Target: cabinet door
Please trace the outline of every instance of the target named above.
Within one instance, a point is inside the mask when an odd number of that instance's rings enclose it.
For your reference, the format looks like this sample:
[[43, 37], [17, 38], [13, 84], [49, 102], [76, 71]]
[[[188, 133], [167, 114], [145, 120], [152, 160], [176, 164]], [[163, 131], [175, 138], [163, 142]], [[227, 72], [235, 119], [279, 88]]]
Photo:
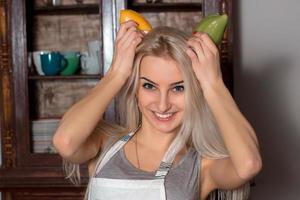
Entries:
[[[13, 43], [13, 55], [15, 58], [15, 63], [13, 63], [14, 77], [14, 88], [15, 110], [16, 116], [15, 121], [17, 148], [17, 160], [19, 165], [31, 167], [40, 167], [44, 166], [53, 167], [62, 164], [52, 144], [52, 137], [64, 112], [98, 82], [101, 76], [102, 70], [92, 74], [87, 74], [80, 66], [83, 57], [85, 57], [87, 68], [96, 65], [100, 69], [102, 66], [102, 52], [101, 15], [99, 15], [99, 4], [98, 0], [94, 0], [88, 5], [78, 4], [73, 1], [59, 1], [66, 4], [61, 5], [53, 5], [45, 3], [46, 1], [25, 1], [17, 1], [18, 9], [12, 8], [12, 12], [18, 12], [25, 9], [24, 17], [19, 17], [17, 22], [13, 21], [19, 27], [13, 27], [12, 36], [23, 40]], [[72, 72], [66, 70], [76, 67]], [[13, 13], [13, 20], [17, 15]]]
[[[103, 18], [112, 18], [107, 14], [113, 7], [106, 8], [106, 13], [102, 12], [103, 1], [97, 0], [86, 0], [82, 3], [74, 0], [63, 0], [61, 5], [51, 5], [46, 2], [54, 1], [26, 0], [1, 1], [1, 12], [8, 16], [0, 20], [5, 24], [6, 30], [1, 28], [1, 35], [5, 40], [7, 47], [2, 46], [1, 51], [7, 60], [5, 64], [7, 70], [1, 74], [1, 89], [1, 110], [6, 115], [1, 117], [0, 131], [3, 143], [2, 154], [4, 159], [0, 174], [1, 178], [0, 183], [0, 188], [25, 187], [43, 187], [51, 185], [57, 187], [71, 187], [62, 172], [62, 161], [52, 145], [52, 136], [57, 126], [57, 122], [68, 108], [84, 95], [100, 80], [105, 71], [103, 67], [104, 58], [103, 53]], [[93, 71], [83, 70], [80, 58], [74, 58], [78, 65], [76, 70], [70, 74], [62, 74], [62, 70], [55, 74], [41, 74], [39, 70], [45, 70], [37, 67], [35, 53], [40, 53], [39, 58], [42, 66], [41, 51], [46, 55], [59, 52], [63, 57], [60, 61], [65, 59], [70, 63], [75, 61], [69, 58], [80, 52], [81, 56], [85, 55], [85, 67], [89, 69], [95, 64], [100, 68]], [[83, 186], [87, 181], [86, 166], [82, 167], [83, 178]], [[58, 63], [50, 63], [50, 67]], [[2, 78], [9, 78], [2, 81]]]

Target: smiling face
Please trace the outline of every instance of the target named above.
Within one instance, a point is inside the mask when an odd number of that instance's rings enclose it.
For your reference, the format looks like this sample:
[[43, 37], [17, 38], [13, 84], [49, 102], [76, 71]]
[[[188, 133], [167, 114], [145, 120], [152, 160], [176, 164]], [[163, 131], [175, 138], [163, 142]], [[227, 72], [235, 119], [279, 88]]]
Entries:
[[184, 89], [183, 79], [178, 64], [173, 59], [166, 57], [145, 56], [142, 60], [140, 66], [139, 83], [138, 85], [137, 96], [139, 108], [142, 115], [142, 126], [149, 127], [155, 131], [163, 133], [175, 133], [182, 123], [185, 106]]

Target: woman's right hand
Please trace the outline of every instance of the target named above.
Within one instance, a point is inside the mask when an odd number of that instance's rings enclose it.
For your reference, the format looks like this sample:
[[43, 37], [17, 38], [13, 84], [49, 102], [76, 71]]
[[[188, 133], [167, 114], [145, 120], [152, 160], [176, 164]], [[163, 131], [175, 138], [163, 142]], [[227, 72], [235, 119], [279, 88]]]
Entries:
[[128, 21], [121, 24], [118, 32], [116, 37], [114, 49], [114, 55], [111, 67], [111, 72], [121, 76], [121, 77], [126, 79], [131, 75], [134, 57], [135, 56], [135, 52], [137, 45], [141, 42], [144, 35], [144, 33], [143, 33], [137, 29], [138, 24], [137, 24], [133, 21]]

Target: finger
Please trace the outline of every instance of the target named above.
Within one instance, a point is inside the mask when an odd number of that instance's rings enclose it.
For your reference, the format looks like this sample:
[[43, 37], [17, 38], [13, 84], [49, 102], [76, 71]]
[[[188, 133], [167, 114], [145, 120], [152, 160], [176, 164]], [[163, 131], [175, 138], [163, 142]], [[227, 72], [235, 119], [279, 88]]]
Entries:
[[122, 37], [121, 36], [118, 42], [118, 43], [122, 45], [127, 41], [130, 34], [134, 32], [138, 32], [137, 31], [136, 27], [132, 26], [134, 27], [131, 27], [124, 33]]
[[144, 36], [149, 32], [142, 30], [141, 31], [140, 29], [140, 33]]
[[135, 50], [136, 48], [141, 42], [144, 36], [139, 30], [138, 33], [134, 39], [133, 38], [132, 42], [129, 43], [129, 47], [131, 50], [131, 48]]
[[198, 61], [198, 57], [194, 50], [193, 49], [189, 47], [190, 48], [187, 48], [186, 52], [189, 57], [191, 58], [192, 62], [194, 62]]
[[122, 23], [120, 27], [119, 32], [117, 34], [116, 38], [116, 42], [118, 42], [128, 31], [129, 30], [135, 27], [136, 29], [137, 25], [134, 21], [128, 21], [123, 23]]
[[196, 66], [200, 66], [200, 62], [196, 53], [190, 48], [189, 47], [186, 51], [187, 55], [190, 57], [192, 64], [192, 66], [195, 72], [196, 69]]
[[206, 45], [202, 38], [203, 37], [199, 37], [195, 36], [196, 37], [192, 37], [193, 39], [200, 43], [201, 46], [205, 57], [207, 58], [212, 56], [213, 54], [213, 53], [210, 48]]
[[142, 39], [141, 37], [136, 37], [130, 45], [130, 47], [133, 47], [135, 49], [137, 46], [138, 45], [141, 43]]
[[141, 34], [136, 31], [132, 32], [131, 32], [126, 41], [123, 43], [125, 49], [126, 48], [127, 48], [133, 43], [136, 38], [140, 38], [142, 37]]
[[119, 40], [127, 31], [129, 29], [132, 27], [137, 27], [138, 25], [137, 23], [131, 20], [130, 20], [128, 21], [127, 21], [123, 23], [120, 24], [120, 27], [116, 37], [116, 40]]
[[203, 41], [203, 42], [209, 49], [212, 53], [216, 55], [217, 53], [218, 55], [218, 49], [217, 47], [210, 37], [207, 33], [199, 33], [194, 35], [199, 38]]
[[135, 31], [134, 31], [130, 32], [130, 33], [126, 39], [126, 41], [125, 39], [123, 44], [125, 49], [126, 48], [133, 42], [133, 40], [137, 37], [138, 33]]
[[187, 43], [189, 46], [196, 54], [198, 58], [198, 59], [202, 60], [205, 59], [204, 50], [200, 41], [198, 41], [194, 38], [193, 37], [189, 39]]

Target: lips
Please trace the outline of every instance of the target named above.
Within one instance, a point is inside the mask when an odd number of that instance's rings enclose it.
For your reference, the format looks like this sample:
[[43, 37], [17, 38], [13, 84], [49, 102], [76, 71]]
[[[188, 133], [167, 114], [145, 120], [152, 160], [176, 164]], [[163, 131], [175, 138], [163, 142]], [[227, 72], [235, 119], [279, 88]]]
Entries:
[[172, 120], [176, 113], [177, 112], [168, 113], [164, 113], [164, 114], [152, 111], [156, 119], [160, 121], [168, 121]]

